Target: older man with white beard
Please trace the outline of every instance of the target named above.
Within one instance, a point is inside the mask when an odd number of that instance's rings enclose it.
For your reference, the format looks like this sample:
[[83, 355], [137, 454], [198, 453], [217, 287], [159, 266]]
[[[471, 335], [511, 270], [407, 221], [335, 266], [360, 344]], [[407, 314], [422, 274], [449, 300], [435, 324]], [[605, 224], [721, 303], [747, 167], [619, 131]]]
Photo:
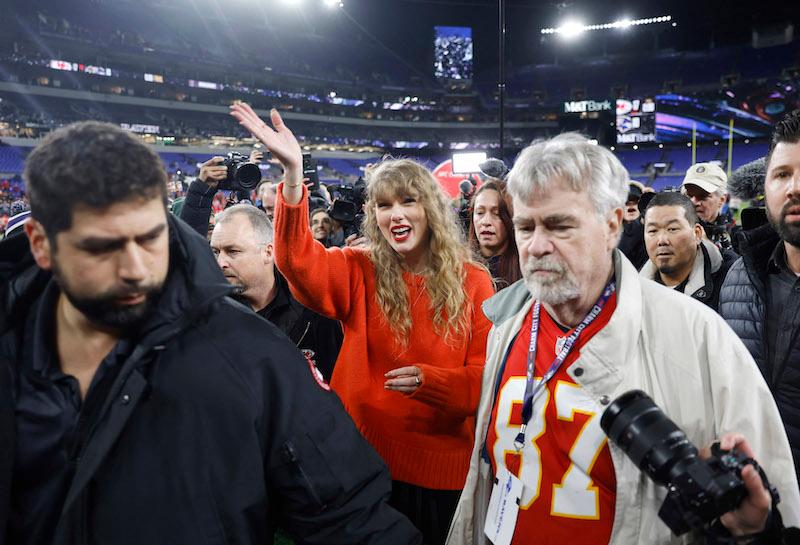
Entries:
[[515, 235], [524, 279], [484, 303], [484, 311], [494, 324], [489, 339], [470, 470], [448, 537], [448, 545], [580, 543], [586, 545], [647, 543], [654, 544], [705, 542], [706, 537], [695, 531], [677, 538], [657, 516], [667, 492], [643, 474], [621, 449], [608, 441], [600, 426], [601, 413], [621, 394], [636, 389], [645, 391], [697, 446], [703, 447], [719, 441], [722, 449], [734, 449], [759, 460], [782, 497], [779, 512], [753, 465], [741, 471], [747, 494], [736, 510], [723, 514], [711, 529], [720, 541], [734, 537], [780, 538], [783, 525], [796, 526], [800, 523], [800, 500], [789, 445], [772, 396], [743, 344], [711, 309], [642, 277], [617, 248], [627, 190], [627, 173], [612, 153], [573, 133], [533, 144], [523, 151], [509, 176], [508, 189], [513, 198]]

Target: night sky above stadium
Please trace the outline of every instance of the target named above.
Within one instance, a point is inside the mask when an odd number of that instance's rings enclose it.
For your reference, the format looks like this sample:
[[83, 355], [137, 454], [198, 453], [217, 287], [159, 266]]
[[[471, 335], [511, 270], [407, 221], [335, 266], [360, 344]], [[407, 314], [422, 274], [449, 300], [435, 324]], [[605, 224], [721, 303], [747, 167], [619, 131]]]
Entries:
[[[653, 48], [700, 49], [716, 46], [739, 44], [749, 42], [753, 25], [768, 26], [792, 20], [800, 32], [800, 11], [793, 7], [794, 2], [769, 0], [755, 4], [722, 0], [683, 1], [647, 0], [587, 0], [577, 1], [507, 0], [507, 58], [514, 66], [540, 62], [552, 62], [555, 56], [609, 53]], [[346, 0], [346, 8], [353, 18], [363, 25], [368, 26], [383, 43], [413, 60], [430, 54], [430, 35], [434, 25], [472, 26], [475, 45], [475, 71], [477, 79], [491, 79], [497, 65], [497, 1], [490, 0]], [[624, 36], [607, 34], [603, 36], [595, 34], [567, 46], [562, 43], [542, 43], [539, 28], [557, 26], [570, 16], [579, 16], [586, 24], [603, 23], [627, 16], [633, 18], [671, 14], [678, 23], [678, 27], [641, 28]], [[408, 40], [412, 33], [420, 39]]]
[[[652, 0], [507, 0], [507, 61], [512, 67], [600, 55], [669, 48], [680, 50], [701, 50], [709, 47], [749, 43], [752, 25], [765, 26], [793, 22], [800, 33], [800, 12], [792, 1], [763, 0], [756, 4], [726, 0], [676, 1]], [[279, 0], [40, 0], [23, 4], [72, 6], [89, 18], [94, 10], [106, 10], [118, 4], [168, 6], [180, 18], [182, 8], [206, 13], [214, 17], [226, 17], [234, 24], [257, 10], [272, 24], [283, 28], [296, 26], [299, 34], [333, 34], [349, 40], [355, 36], [368, 47], [379, 47], [391, 52], [399, 62], [415, 68], [423, 77], [432, 77], [434, 26], [471, 26], [474, 42], [474, 76], [477, 81], [496, 81], [498, 61], [497, 0], [343, 0], [345, 8], [329, 12], [316, 6], [316, 0], [303, 0], [309, 9], [289, 8]], [[679, 25], [656, 25], [625, 32], [590, 33], [569, 44], [552, 39], [543, 41], [539, 30], [544, 27], [557, 26], [569, 18], [579, 17], [585, 24], [605, 23], [625, 17], [636, 18], [653, 17], [670, 14]]]

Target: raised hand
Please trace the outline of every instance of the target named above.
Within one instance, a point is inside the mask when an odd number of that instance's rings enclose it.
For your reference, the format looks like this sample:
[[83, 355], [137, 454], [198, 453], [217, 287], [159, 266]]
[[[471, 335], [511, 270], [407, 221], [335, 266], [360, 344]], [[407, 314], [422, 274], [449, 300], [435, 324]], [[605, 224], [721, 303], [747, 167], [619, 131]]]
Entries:
[[220, 156], [215, 156], [202, 164], [198, 179], [212, 188], [216, 188], [221, 180], [225, 180], [227, 176], [227, 167], [221, 164], [224, 158]]
[[289, 185], [297, 187], [302, 181], [302, 152], [299, 144], [290, 129], [286, 126], [277, 110], [273, 109], [270, 115], [273, 128], [269, 127], [254, 111], [249, 105], [243, 102], [237, 102], [230, 106], [230, 114], [269, 150], [274, 158], [280, 162], [284, 169], [286, 177], [285, 182]]

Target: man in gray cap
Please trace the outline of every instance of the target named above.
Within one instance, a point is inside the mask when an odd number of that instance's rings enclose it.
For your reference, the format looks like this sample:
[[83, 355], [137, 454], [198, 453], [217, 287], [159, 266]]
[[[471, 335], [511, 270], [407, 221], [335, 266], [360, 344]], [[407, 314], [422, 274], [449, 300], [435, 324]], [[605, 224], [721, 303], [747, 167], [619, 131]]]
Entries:
[[726, 201], [728, 194], [728, 179], [724, 170], [715, 163], [697, 163], [689, 168], [682, 183], [681, 191], [690, 198], [708, 238], [716, 244], [722, 252], [732, 249], [732, 238], [731, 234], [734, 227], [733, 219], [728, 213], [722, 214], [722, 208]]

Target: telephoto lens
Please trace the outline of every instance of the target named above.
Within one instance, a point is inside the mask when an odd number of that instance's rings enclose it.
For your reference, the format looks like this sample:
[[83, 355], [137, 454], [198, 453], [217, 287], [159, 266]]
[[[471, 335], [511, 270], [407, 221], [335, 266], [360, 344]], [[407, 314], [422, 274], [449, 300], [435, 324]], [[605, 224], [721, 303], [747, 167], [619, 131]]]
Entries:
[[632, 390], [617, 398], [606, 410], [601, 418], [601, 427], [611, 440], [621, 448], [642, 471], [659, 484], [666, 486], [676, 474], [681, 473], [687, 463], [697, 458], [698, 450], [688, 439], [680, 428], [666, 416], [647, 394], [640, 390]]
[[606, 410], [601, 418], [601, 427], [611, 440], [653, 481], [667, 488], [668, 493], [658, 515], [676, 535], [704, 527], [723, 514], [737, 508], [748, 493], [741, 478], [741, 472], [745, 465], [755, 463], [736, 451], [721, 451], [716, 445], [712, 450], [712, 456], [705, 460], [699, 458], [697, 448], [674, 422], [668, 418], [644, 391], [632, 390], [620, 396]]
[[261, 179], [261, 172], [259, 166], [249, 162], [249, 158], [238, 152], [229, 152], [221, 164], [227, 168], [227, 174], [226, 179], [220, 182], [218, 188], [222, 190], [245, 191], [250, 191], [256, 188]]
[[239, 188], [246, 190], [252, 190], [256, 188], [260, 182], [261, 178], [261, 173], [259, 167], [253, 163], [243, 162], [238, 162], [233, 167], [235, 181]]

